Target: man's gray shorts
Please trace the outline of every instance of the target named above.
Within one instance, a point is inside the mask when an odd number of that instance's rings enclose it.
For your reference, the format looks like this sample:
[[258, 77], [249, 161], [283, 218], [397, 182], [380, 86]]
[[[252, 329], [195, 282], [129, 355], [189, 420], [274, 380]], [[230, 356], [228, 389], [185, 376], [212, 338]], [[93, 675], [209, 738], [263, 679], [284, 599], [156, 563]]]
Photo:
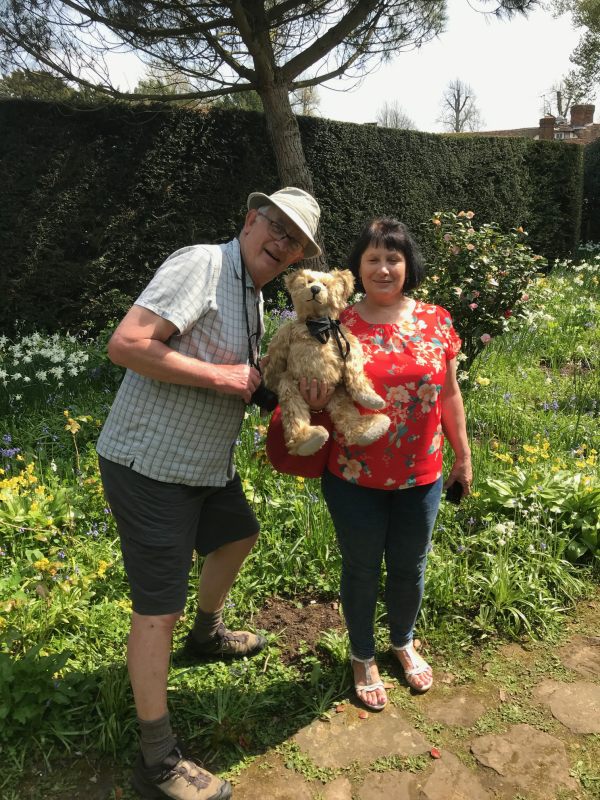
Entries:
[[185, 608], [193, 550], [204, 556], [226, 544], [256, 535], [259, 530], [259, 523], [243, 492], [238, 474], [224, 487], [196, 487], [162, 482], [144, 476], [128, 467], [98, 457], [105, 495], [117, 523], [126, 573], [130, 584], [133, 610], [142, 615], [161, 615], [174, 613]]

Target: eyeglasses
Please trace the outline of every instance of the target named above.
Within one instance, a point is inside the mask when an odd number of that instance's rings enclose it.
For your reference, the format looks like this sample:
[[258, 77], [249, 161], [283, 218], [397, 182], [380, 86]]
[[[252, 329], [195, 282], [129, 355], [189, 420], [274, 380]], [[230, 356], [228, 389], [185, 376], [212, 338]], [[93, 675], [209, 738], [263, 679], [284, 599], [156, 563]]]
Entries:
[[[272, 238], [276, 241], [281, 242], [285, 249], [292, 253], [303, 252], [305, 247], [299, 240], [287, 233], [286, 229], [278, 222], [273, 220], [264, 213], [258, 210], [256, 214], [263, 217], [267, 220], [270, 233]], [[283, 241], [287, 239], [287, 242]]]

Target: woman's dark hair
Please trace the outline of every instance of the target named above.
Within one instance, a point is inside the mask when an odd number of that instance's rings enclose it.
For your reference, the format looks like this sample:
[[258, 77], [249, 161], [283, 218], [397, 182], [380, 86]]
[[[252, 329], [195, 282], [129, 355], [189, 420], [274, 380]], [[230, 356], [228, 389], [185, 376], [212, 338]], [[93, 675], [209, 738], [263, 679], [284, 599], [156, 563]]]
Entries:
[[423, 282], [426, 272], [425, 264], [418, 246], [407, 227], [402, 222], [390, 217], [378, 217], [366, 224], [359, 235], [348, 258], [348, 266], [355, 278], [357, 290], [362, 291], [363, 287], [360, 278], [360, 262], [365, 251], [371, 246], [402, 252], [406, 261], [406, 277], [403, 291], [408, 292], [416, 288]]

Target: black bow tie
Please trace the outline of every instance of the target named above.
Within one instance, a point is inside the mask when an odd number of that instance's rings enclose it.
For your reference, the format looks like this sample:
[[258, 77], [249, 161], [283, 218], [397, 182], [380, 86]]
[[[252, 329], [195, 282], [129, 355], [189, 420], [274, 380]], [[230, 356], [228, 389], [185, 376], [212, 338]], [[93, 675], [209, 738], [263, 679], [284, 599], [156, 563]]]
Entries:
[[[333, 334], [341, 356], [344, 361], [347, 357], [350, 349], [350, 345], [340, 328], [340, 323], [338, 319], [334, 320], [328, 317], [321, 317], [319, 318], [306, 320], [306, 325], [311, 336], [315, 337], [321, 344], [325, 344], [329, 341], [331, 334]], [[342, 339], [344, 342], [344, 347], [342, 344]]]

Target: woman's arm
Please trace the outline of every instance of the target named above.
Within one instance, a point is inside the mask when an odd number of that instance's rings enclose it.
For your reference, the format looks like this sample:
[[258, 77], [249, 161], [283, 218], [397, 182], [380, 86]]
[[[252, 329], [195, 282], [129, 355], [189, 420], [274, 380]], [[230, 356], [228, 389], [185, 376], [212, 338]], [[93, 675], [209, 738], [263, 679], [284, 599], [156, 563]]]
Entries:
[[464, 497], [469, 494], [472, 481], [471, 453], [467, 437], [466, 422], [463, 401], [456, 375], [457, 370], [456, 357], [447, 362], [446, 378], [440, 397], [442, 412], [441, 420], [444, 433], [455, 455], [455, 460], [445, 484], [445, 488], [457, 480], [462, 484]]

